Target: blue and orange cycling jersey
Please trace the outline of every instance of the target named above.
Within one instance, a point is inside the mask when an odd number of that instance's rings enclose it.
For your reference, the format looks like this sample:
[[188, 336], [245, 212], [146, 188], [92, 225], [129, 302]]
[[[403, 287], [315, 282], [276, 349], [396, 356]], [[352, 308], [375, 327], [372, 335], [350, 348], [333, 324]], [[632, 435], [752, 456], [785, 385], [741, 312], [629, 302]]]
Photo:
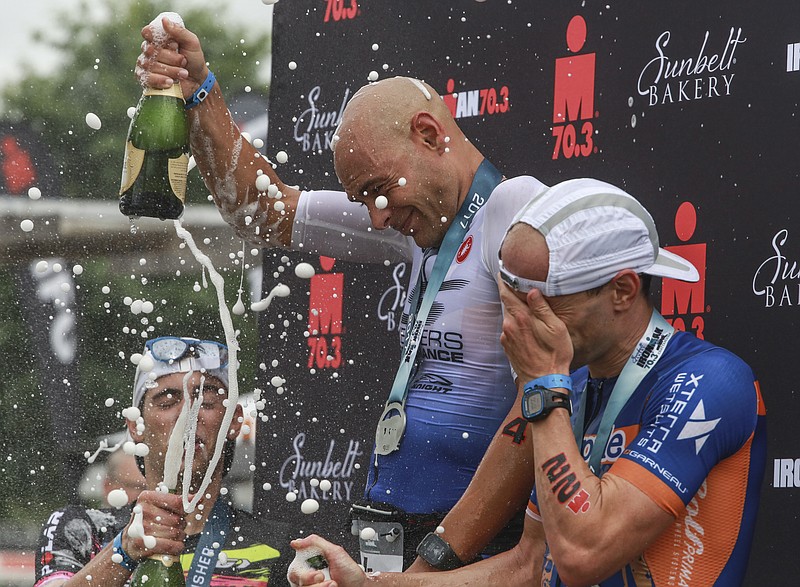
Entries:
[[[674, 524], [643, 552], [641, 557], [599, 584], [603, 587], [632, 586], [719, 586], [740, 585], [744, 577], [753, 535], [766, 454], [765, 411], [759, 387], [749, 366], [730, 352], [682, 332], [676, 332], [662, 357], [639, 385], [616, 419], [601, 461], [601, 469], [630, 482], [676, 519]], [[582, 452], [587, 460], [616, 379], [588, 379], [587, 367], [573, 373], [573, 401], [588, 392]], [[561, 585], [556, 568], [548, 554], [544, 564], [545, 585]], [[529, 505], [529, 514], [538, 518], [535, 489]]]

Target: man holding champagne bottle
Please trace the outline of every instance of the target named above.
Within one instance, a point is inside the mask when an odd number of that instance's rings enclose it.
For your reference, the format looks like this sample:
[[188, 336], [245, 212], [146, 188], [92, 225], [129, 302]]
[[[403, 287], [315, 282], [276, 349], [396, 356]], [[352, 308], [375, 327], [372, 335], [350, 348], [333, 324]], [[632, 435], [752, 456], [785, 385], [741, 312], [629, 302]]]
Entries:
[[[417, 79], [399, 76], [363, 86], [347, 103], [333, 141], [334, 165], [343, 190], [297, 190], [279, 177], [268, 160], [240, 135], [207, 62], [198, 37], [187, 28], [163, 19], [166, 42], [151, 25], [143, 29], [144, 42], [135, 72], [144, 86], [164, 90], [179, 84], [187, 106], [192, 154], [222, 216], [241, 237], [259, 246], [289, 248], [357, 262], [406, 262], [413, 267], [407, 290], [418, 292], [406, 299], [401, 336], [407, 359], [398, 371], [383, 416], [376, 423], [376, 443], [363, 503], [353, 504], [354, 517], [367, 528], [384, 523], [395, 538], [387, 552], [370, 553], [368, 567], [385, 572], [411, 566], [424, 536], [460, 544], [465, 563], [479, 553], [492, 554], [511, 548], [521, 536], [524, 509], [533, 479], [528, 439], [511, 370], [499, 343], [502, 311], [494, 277], [499, 269], [496, 254], [505, 227], [528, 199], [546, 187], [530, 175], [506, 180], [464, 134], [433, 87]], [[456, 525], [449, 525], [443, 539], [432, 531], [457, 502], [465, 512], [498, 511], [492, 524], [457, 533]], [[487, 448], [523, 482], [497, 486], [496, 477], [475, 472]], [[458, 361], [429, 351], [439, 335], [459, 343]], [[435, 377], [452, 382], [446, 400], [424, 383]], [[370, 548], [362, 541], [362, 562]]]
[[[288, 530], [285, 525], [255, 517], [229, 505], [222, 479], [232, 464], [235, 442], [242, 425], [242, 407], [237, 406], [219, 462], [213, 463], [219, 430], [225, 416], [228, 384], [228, 348], [218, 342], [176, 337], [161, 337], [147, 341], [135, 379], [132, 407], [123, 410], [132, 442], [127, 448], [134, 450], [148, 485], [133, 504], [124, 505], [111, 498], [117, 508], [98, 510], [71, 505], [53, 513], [43, 527], [37, 558], [35, 587], [82, 586], [182, 587], [186, 572], [186, 584], [197, 586], [228, 585], [233, 576], [239, 584], [253, 587], [285, 584], [288, 561]], [[180, 492], [182, 476], [190, 475], [189, 494], [196, 493], [209, 467], [214, 466], [211, 482], [193, 512], [186, 513]], [[176, 487], [164, 487], [165, 469], [174, 452], [170, 449], [173, 429], [185, 427], [188, 433], [178, 437], [179, 480]], [[191, 454], [191, 472], [183, 469]], [[190, 407], [184, 406], [186, 397], [191, 398]]]

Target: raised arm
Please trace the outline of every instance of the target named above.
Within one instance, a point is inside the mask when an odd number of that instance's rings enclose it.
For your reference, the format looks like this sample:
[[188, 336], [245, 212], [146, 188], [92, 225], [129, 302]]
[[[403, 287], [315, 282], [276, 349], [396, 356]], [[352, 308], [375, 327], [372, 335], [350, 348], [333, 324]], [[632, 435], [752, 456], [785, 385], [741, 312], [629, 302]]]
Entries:
[[[535, 446], [535, 464], [538, 504], [548, 545], [564, 584], [579, 586], [599, 583], [637, 557], [676, 519], [630, 482], [610, 472], [599, 478], [590, 470], [575, 441], [568, 412], [558, 408], [543, 419], [530, 423], [531, 438]], [[573, 352], [572, 344], [566, 325], [554, 313], [541, 293], [535, 289], [528, 293], [527, 302], [518, 299], [508, 286], [501, 281], [499, 287], [505, 310], [501, 342], [519, 378], [520, 388], [523, 383], [549, 373], [568, 375]]]
[[[300, 192], [284, 183], [277, 175], [272, 165], [244, 138], [233, 120], [222, 95], [219, 84], [215, 82], [207, 98], [202, 103], [188, 110], [192, 152], [197, 166], [223, 217], [242, 238], [259, 245], [287, 247], [291, 244], [292, 225]], [[136, 74], [142, 84], [154, 88], [168, 88], [176, 81], [180, 84], [184, 97], [188, 98], [206, 81], [209, 71], [200, 41], [191, 31], [165, 18], [162, 23], [167, 36], [163, 43], [155, 38], [158, 33], [148, 26], [141, 31], [145, 41], [142, 45], [142, 52], [137, 61]], [[271, 197], [258, 190], [255, 183], [260, 173], [266, 174], [278, 190], [280, 197]]]

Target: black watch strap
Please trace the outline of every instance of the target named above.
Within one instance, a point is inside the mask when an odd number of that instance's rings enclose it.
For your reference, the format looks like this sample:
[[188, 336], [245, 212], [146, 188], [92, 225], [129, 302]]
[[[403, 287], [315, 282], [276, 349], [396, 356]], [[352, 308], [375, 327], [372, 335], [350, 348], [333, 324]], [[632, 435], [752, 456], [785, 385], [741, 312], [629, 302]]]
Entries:
[[425, 536], [417, 547], [416, 551], [419, 556], [433, 567], [439, 570], [444, 571], [456, 569], [466, 565], [455, 553], [450, 545], [440, 536], [433, 531]]

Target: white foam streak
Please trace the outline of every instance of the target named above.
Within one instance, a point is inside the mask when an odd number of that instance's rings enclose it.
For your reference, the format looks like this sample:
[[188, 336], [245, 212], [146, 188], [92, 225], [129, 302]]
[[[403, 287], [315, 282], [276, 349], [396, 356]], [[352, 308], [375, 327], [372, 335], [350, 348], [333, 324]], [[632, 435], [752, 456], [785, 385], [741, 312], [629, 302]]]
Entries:
[[[185, 459], [182, 491], [185, 500], [189, 493], [194, 461], [196, 431], [198, 422], [199, 412], [203, 402], [203, 398], [205, 377], [201, 376], [199, 391], [199, 395], [193, 399], [191, 406], [188, 413], [187, 426], [185, 431], [183, 440], [185, 448]], [[184, 378], [183, 384], [184, 398], [184, 404], [185, 406], [191, 397], [188, 390], [188, 381], [192, 373], [188, 372]]]
[[214, 267], [210, 258], [199, 250], [191, 234], [183, 227], [180, 219], [173, 221], [177, 235], [185, 241], [199, 263], [208, 269], [209, 275], [216, 290], [221, 321], [225, 335], [229, 358], [229, 368], [228, 405], [218, 435], [214, 453], [202, 483], [196, 494], [195, 499], [189, 501], [187, 493], [183, 495], [184, 508], [187, 513], [191, 513], [199, 501], [203, 497], [218, 463], [226, 442], [227, 432], [230, 428], [239, 396], [238, 379], [238, 344], [233, 326], [232, 317], [224, 298], [224, 280]]
[[[184, 401], [179, 416], [171, 433], [165, 458], [164, 477], [164, 483], [170, 491], [174, 490], [177, 486], [178, 477], [184, 448], [184, 436], [189, 409], [189, 405], [187, 387], [187, 381], [192, 373], [188, 372], [184, 377]], [[183, 477], [190, 477], [189, 473]]]
[[420, 90], [428, 101], [432, 100], [432, 95], [424, 85], [418, 80], [414, 78], [407, 78]]
[[251, 304], [251, 310], [255, 312], [260, 312], [266, 310], [274, 297], [287, 297], [290, 293], [290, 288], [286, 285], [280, 283], [273, 287], [269, 294], [266, 297], [259, 301]]

